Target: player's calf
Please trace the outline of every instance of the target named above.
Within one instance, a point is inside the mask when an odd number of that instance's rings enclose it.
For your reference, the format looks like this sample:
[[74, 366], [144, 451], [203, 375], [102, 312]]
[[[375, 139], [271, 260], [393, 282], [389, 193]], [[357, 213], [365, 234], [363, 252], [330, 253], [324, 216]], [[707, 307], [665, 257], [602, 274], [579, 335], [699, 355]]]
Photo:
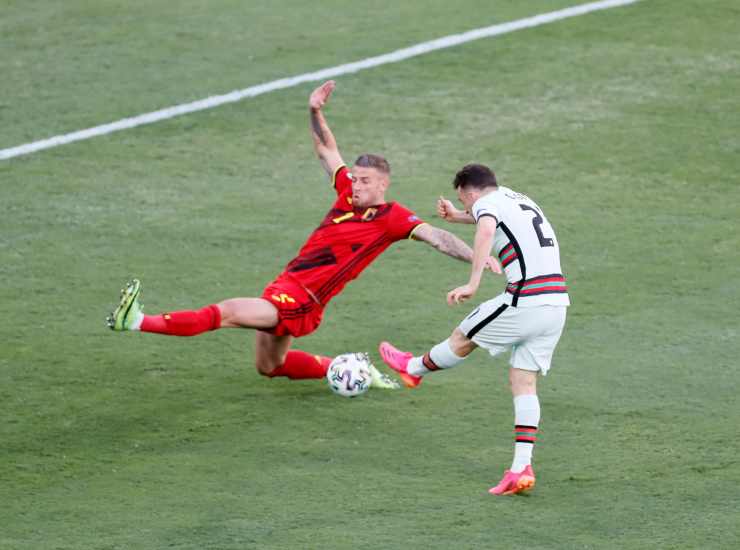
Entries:
[[141, 291], [141, 282], [134, 278], [122, 289], [120, 302], [116, 309], [108, 316], [107, 323], [112, 330], [119, 331], [138, 331], [180, 336], [192, 336], [221, 327], [221, 314], [217, 305], [210, 305], [198, 310], [177, 311], [155, 315], [143, 315], [143, 307], [139, 302]]
[[283, 376], [292, 379], [319, 379], [324, 377], [331, 362], [331, 358], [318, 355], [314, 355], [298, 350], [292, 350], [287, 352], [283, 362], [279, 364], [266, 358], [257, 359], [256, 366], [258, 372], [264, 376], [271, 377]]
[[[514, 429], [515, 444], [513, 461], [510, 469], [506, 471], [499, 484], [490, 489], [490, 493], [496, 495], [507, 495], [520, 493], [528, 491], [534, 487], [535, 479], [531, 464], [533, 451], [537, 438], [540, 419], [540, 407], [539, 400], [536, 394], [514, 395], [515, 424]], [[536, 373], [529, 372], [529, 376], [524, 376], [528, 372], [517, 369], [512, 369], [512, 382], [519, 381], [527, 387], [526, 380], [536, 380]], [[517, 376], [516, 371], [523, 376]]]

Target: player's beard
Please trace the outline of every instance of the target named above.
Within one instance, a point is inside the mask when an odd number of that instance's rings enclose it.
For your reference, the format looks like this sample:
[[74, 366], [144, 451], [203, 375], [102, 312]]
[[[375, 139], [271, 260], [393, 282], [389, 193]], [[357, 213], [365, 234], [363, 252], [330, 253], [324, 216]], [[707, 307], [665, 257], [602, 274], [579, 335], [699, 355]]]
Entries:
[[355, 195], [353, 194], [352, 200], [353, 202], [353, 206], [357, 208], [365, 208], [380, 204], [384, 202], [382, 197], [377, 199], [367, 194]]

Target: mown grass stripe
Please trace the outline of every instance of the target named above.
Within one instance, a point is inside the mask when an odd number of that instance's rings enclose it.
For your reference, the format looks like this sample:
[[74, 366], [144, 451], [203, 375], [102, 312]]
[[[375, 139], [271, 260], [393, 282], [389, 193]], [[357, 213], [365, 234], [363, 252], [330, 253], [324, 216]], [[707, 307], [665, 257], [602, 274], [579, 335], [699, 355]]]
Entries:
[[587, 14], [593, 12], [636, 3], [641, 0], [604, 0], [575, 6], [504, 23], [476, 29], [459, 34], [450, 35], [378, 56], [291, 77], [284, 78], [219, 95], [212, 96], [192, 102], [174, 106], [82, 130], [0, 150], [0, 160], [5, 160], [79, 141], [145, 125], [243, 100], [271, 92], [297, 86], [304, 83], [321, 81], [391, 63], [395, 63], [431, 52], [456, 46], [476, 40], [497, 36]]

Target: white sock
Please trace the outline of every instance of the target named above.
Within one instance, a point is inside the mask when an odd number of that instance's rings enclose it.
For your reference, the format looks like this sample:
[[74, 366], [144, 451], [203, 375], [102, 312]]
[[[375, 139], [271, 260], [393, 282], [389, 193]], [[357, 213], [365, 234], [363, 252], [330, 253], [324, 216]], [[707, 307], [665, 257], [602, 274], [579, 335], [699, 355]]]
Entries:
[[140, 328], [144, 318], [144, 314], [140, 311], [138, 311], [130, 326], [129, 330], [140, 330]]
[[539, 400], [536, 394], [514, 396], [515, 422], [515, 447], [513, 463], [510, 469], [515, 473], [519, 473], [525, 469], [531, 462], [534, 444], [540, 419], [540, 407]]
[[422, 376], [430, 371], [424, 367], [423, 361], [423, 357], [419, 356], [420, 357], [413, 357], [407, 365], [407, 372], [415, 376]]
[[422, 376], [432, 371], [443, 369], [451, 368], [462, 362], [465, 358], [455, 354], [451, 347], [448, 339], [433, 347], [430, 352], [421, 357], [415, 357], [410, 360], [407, 366], [407, 372], [414, 376]]

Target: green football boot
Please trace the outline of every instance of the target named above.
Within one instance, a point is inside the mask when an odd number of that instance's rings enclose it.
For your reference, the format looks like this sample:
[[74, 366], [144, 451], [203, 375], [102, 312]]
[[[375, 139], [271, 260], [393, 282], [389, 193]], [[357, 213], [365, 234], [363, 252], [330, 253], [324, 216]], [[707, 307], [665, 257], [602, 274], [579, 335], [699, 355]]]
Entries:
[[139, 280], [133, 278], [121, 291], [121, 295], [120, 302], [116, 309], [107, 317], [107, 324], [110, 329], [116, 331], [122, 331], [131, 330], [132, 324], [139, 318], [143, 311], [143, 307], [138, 300], [141, 290], [141, 284]]
[[385, 374], [381, 372], [368, 360], [368, 364], [371, 375], [371, 381], [370, 388], [389, 389], [400, 389], [400, 384]]

